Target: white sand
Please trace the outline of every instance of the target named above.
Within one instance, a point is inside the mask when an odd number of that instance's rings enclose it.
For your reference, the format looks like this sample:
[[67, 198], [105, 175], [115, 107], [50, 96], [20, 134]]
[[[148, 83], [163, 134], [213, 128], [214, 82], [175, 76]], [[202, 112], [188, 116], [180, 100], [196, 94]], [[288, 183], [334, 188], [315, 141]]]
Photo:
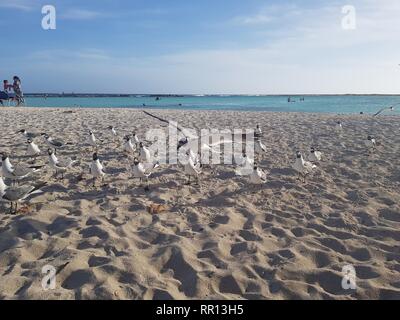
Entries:
[[[85, 139], [89, 126], [106, 139], [110, 136], [105, 127], [111, 124], [136, 130], [141, 137], [149, 127], [160, 128], [160, 123], [137, 110], [85, 109], [46, 109], [0, 108], [0, 152], [12, 152], [11, 161], [26, 163], [24, 139], [13, 133], [25, 127], [28, 131], [48, 132], [54, 136], [78, 145], [69, 147], [59, 154], [76, 157], [80, 164], [62, 181], [55, 180], [49, 167], [37, 176], [37, 181], [48, 181], [45, 193], [30, 200], [16, 216], [7, 215], [8, 204], [0, 203], [0, 298], [7, 299], [236, 299], [381, 299], [400, 298], [400, 118], [388, 115], [375, 118], [365, 115], [345, 116], [287, 113], [228, 112], [206, 111], [152, 111], [168, 119], [183, 118], [182, 125], [200, 128], [253, 128], [258, 123], [262, 126], [268, 151], [260, 166], [269, 171], [268, 183], [254, 191], [248, 189], [247, 178], [235, 176], [233, 166], [218, 166], [215, 178], [207, 169], [199, 185], [184, 185], [186, 179], [180, 166], [161, 166], [153, 177], [150, 194], [130, 178], [122, 151], [106, 141], [99, 154], [110, 174], [106, 180], [107, 186], [94, 189], [88, 171], [92, 153], [78, 142]], [[325, 160], [305, 184], [298, 182], [291, 167], [296, 150], [309, 151], [310, 141], [325, 153]], [[44, 291], [41, 286], [41, 268], [48, 263], [58, 268], [56, 290]], [[342, 290], [342, 266], [353, 264], [357, 272], [357, 290]], [[368, 133], [375, 135], [380, 145], [376, 154], [368, 156], [363, 143]], [[166, 204], [169, 210], [158, 214], [147, 213], [147, 207], [152, 204]], [[344, 122], [343, 138], [339, 138], [334, 129], [336, 119]], [[38, 142], [44, 154], [47, 148], [40, 138]], [[37, 163], [48, 163], [45, 153]], [[76, 179], [83, 170], [83, 179]]]

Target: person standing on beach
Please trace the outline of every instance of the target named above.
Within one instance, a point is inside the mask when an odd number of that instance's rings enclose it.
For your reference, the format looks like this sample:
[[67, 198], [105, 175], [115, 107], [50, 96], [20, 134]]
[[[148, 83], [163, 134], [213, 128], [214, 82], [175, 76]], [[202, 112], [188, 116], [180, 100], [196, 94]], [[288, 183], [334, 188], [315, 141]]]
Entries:
[[21, 81], [19, 77], [14, 75], [13, 80], [14, 81], [12, 86], [15, 94], [15, 98], [17, 102], [17, 106], [21, 105], [20, 104], [24, 103], [24, 98], [21, 87]]

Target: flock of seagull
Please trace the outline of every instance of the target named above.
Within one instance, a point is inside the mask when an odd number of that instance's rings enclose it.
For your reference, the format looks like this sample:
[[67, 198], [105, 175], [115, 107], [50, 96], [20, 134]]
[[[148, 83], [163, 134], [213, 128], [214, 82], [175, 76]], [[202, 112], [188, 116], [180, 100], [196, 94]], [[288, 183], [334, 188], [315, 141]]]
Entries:
[[[3, 154], [0, 175], [0, 199], [11, 203], [10, 214], [17, 214], [18, 204], [34, 194], [43, 193], [42, 189], [47, 183], [41, 183], [34, 185], [20, 185], [21, 181], [40, 171], [45, 165], [35, 165], [37, 158], [43, 154], [35, 141], [41, 137], [48, 146], [48, 165], [55, 173], [55, 178], [59, 177], [63, 179], [65, 174], [75, 166], [78, 162], [69, 158], [62, 158], [57, 155], [57, 151], [71, 144], [54, 138], [45, 133], [32, 133], [23, 129], [18, 132], [26, 139], [27, 147], [26, 155], [32, 159], [29, 165], [13, 165], [8, 154]], [[195, 177], [198, 182], [204, 167], [202, 163], [202, 151], [220, 153], [214, 150], [215, 145], [230, 142], [225, 140], [212, 144], [201, 144], [199, 149], [199, 137], [179, 126], [174, 122], [163, 119], [147, 112], [142, 111], [147, 115], [176, 127], [183, 136], [177, 143], [178, 150], [184, 147], [186, 160], [183, 166], [183, 171], [188, 177], [187, 185], [191, 183], [191, 177]], [[155, 157], [134, 132], [123, 136], [123, 150], [128, 155], [133, 156], [133, 160], [130, 165], [133, 178], [146, 181], [145, 190], [149, 191], [149, 178], [153, 172], [159, 165]], [[259, 167], [256, 160], [247, 156], [243, 149], [241, 157], [235, 161], [237, 176], [247, 176], [250, 184], [257, 185], [267, 183], [267, 172]], [[296, 158], [292, 167], [298, 175], [298, 179], [305, 181], [307, 176], [317, 168], [317, 163], [323, 159], [323, 153], [312, 146], [306, 160], [300, 151], [296, 151]], [[93, 180], [94, 188], [98, 179], [104, 180], [107, 172], [101, 162], [97, 151], [99, 143], [104, 142], [95, 136], [94, 132], [90, 130], [86, 141], [93, 149], [92, 161], [89, 165], [89, 170]], [[258, 124], [253, 134], [255, 158], [267, 153], [267, 148], [262, 142], [263, 132]], [[375, 138], [369, 135], [364, 143], [370, 152], [376, 149], [377, 142]], [[114, 142], [120, 142], [120, 136], [114, 126], [108, 126], [110, 135]], [[336, 124], [336, 132], [341, 133], [344, 127], [339, 120]], [[6, 185], [3, 178], [11, 180], [11, 185]], [[231, 143], [235, 143], [233, 137]], [[244, 139], [246, 134], [242, 135]], [[193, 150], [201, 150], [196, 152]]]

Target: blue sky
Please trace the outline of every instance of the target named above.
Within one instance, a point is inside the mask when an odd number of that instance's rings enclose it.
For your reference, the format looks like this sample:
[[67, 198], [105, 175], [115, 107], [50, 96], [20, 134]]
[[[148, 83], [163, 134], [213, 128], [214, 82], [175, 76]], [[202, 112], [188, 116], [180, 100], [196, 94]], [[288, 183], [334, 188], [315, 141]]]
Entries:
[[[321, 0], [317, 1], [235, 0], [130, 0], [61, 0], [0, 0], [0, 24], [3, 42], [1, 57], [0, 77], [11, 79], [17, 73], [23, 80], [25, 92], [95, 92], [118, 93], [227, 93], [250, 94], [307, 93], [400, 93], [400, 43], [397, 38], [400, 33], [400, 0]], [[57, 30], [46, 31], [41, 28], [42, 5], [53, 4], [57, 11]], [[356, 30], [342, 30], [342, 6], [351, 4], [356, 8]]]

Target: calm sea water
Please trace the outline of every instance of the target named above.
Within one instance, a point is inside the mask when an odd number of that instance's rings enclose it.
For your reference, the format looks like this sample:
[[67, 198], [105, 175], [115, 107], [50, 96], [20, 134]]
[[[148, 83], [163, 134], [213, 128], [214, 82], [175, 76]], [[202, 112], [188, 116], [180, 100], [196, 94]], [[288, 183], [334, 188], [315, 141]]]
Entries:
[[[300, 101], [300, 97], [292, 97], [293, 102], [288, 103], [288, 96], [195, 96], [173, 97], [163, 97], [157, 102], [155, 97], [143, 96], [133, 96], [131, 97], [50, 97], [46, 99], [38, 97], [30, 97], [26, 98], [27, 106], [46, 107], [92, 107], [101, 108], [105, 107], [140, 108], [144, 105], [148, 108], [183, 109], [206, 110], [231, 110], [264, 111], [301, 112], [332, 113], [376, 113], [380, 108], [391, 105], [400, 104], [400, 96], [305, 96], [305, 101]], [[399, 114], [400, 106], [396, 109], [395, 113]]]

